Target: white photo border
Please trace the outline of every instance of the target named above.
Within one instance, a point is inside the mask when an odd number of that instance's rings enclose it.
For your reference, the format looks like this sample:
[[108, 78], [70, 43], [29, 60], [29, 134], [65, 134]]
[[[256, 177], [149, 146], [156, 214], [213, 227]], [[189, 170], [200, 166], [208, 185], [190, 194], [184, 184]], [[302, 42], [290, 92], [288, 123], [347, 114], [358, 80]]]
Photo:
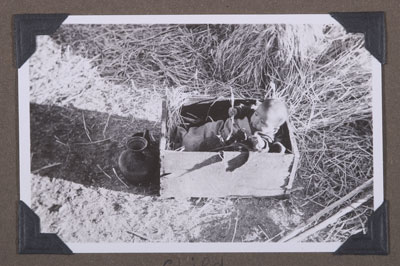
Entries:
[[[200, 243], [97, 243], [80, 243], [66, 242], [67, 246], [75, 253], [182, 253], [195, 252], [199, 253], [244, 252], [334, 252], [344, 243], [340, 242], [318, 243]], [[308, 14], [306, 15], [135, 15], [69, 16], [62, 24], [69, 24], [283, 24], [328, 24], [341, 25], [328, 14]], [[30, 98], [29, 59], [18, 70], [18, 99], [19, 121], [19, 171], [20, 199], [31, 208], [31, 176], [30, 145]], [[372, 57], [372, 93], [373, 115], [373, 183], [374, 211], [384, 202], [383, 156], [382, 91], [382, 73], [381, 64], [376, 58]]]

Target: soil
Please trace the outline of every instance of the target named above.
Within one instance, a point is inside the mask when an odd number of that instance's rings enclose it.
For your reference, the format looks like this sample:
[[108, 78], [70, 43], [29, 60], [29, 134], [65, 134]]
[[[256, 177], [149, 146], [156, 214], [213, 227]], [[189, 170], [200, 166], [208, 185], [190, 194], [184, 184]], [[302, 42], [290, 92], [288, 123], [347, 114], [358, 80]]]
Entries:
[[[147, 121], [92, 111], [81, 110], [74, 107], [61, 107], [53, 105], [40, 105], [31, 103], [30, 107], [31, 131], [31, 171], [52, 178], [60, 178], [82, 184], [86, 186], [95, 186], [120, 191], [149, 195], [158, 193], [159, 179], [155, 178], [146, 184], [130, 184], [125, 180], [129, 188], [116, 178], [113, 167], [120, 178], [124, 178], [118, 167], [118, 157], [125, 148], [126, 139], [138, 132], [142, 132], [147, 129], [151, 130], [155, 138], [159, 139], [159, 124]], [[86, 134], [84, 127], [84, 120], [89, 133]], [[54, 165], [54, 166], [47, 168], [44, 167]], [[105, 174], [106, 172], [112, 179]]]

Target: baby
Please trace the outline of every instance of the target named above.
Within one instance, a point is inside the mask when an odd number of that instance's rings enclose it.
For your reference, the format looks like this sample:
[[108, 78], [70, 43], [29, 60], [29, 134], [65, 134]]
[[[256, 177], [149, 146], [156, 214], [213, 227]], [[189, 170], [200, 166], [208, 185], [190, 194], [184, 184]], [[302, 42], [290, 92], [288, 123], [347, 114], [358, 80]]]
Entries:
[[178, 128], [177, 133], [181, 139], [186, 151], [208, 151], [219, 147], [228, 145], [234, 142], [240, 142], [246, 144], [251, 150], [264, 151], [269, 151], [271, 145], [278, 145], [278, 152], [284, 152], [283, 144], [275, 143], [275, 136], [281, 125], [288, 119], [288, 110], [286, 105], [283, 101], [276, 99], [266, 99], [254, 109], [250, 106], [240, 105], [229, 109], [228, 114], [235, 119], [221, 120], [210, 122], [198, 127], [192, 127], [187, 131], [182, 128]]

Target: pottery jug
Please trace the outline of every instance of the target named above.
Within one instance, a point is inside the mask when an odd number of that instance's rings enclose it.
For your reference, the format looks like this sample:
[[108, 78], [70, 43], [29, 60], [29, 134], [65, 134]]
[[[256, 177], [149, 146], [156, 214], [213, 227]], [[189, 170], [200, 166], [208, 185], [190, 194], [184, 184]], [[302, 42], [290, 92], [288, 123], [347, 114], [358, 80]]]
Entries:
[[157, 161], [155, 157], [149, 149], [149, 141], [144, 137], [135, 135], [129, 139], [126, 144], [126, 148], [120, 155], [118, 161], [119, 167], [124, 176], [129, 182], [133, 184], [144, 183], [150, 180], [157, 170]]

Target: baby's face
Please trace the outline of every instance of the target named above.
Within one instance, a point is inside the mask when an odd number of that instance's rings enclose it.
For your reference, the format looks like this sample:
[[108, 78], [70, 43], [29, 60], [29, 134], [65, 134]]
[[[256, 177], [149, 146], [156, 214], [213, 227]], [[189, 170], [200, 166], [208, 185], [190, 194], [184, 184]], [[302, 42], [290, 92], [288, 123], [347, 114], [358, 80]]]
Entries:
[[281, 116], [275, 112], [271, 110], [266, 110], [261, 106], [259, 106], [251, 117], [251, 121], [250, 122], [252, 126], [255, 130], [260, 131], [266, 134], [270, 134], [274, 135], [276, 133], [280, 126], [280, 118]]

